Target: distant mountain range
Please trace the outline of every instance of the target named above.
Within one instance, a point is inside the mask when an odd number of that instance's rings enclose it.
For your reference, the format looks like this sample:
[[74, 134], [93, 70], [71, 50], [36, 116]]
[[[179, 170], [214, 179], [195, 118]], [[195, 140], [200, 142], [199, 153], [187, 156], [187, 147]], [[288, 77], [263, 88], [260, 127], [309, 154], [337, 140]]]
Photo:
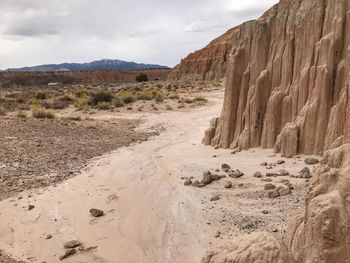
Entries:
[[68, 63], [56, 64], [40, 65], [31, 67], [15, 68], [10, 68], [3, 71], [10, 72], [55, 72], [76, 71], [85, 71], [108, 70], [118, 70], [122, 71], [129, 70], [154, 69], [165, 69], [169, 68], [166, 66], [151, 64], [145, 64], [118, 60], [102, 59], [104, 60], [95, 61], [87, 63]]

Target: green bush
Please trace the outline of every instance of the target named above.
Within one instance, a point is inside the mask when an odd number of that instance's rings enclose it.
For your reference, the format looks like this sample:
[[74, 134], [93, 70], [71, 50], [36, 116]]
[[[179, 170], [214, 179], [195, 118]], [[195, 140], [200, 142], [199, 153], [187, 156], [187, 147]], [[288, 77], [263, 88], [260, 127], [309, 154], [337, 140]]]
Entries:
[[146, 74], [142, 73], [136, 77], [136, 81], [139, 82], [147, 82], [148, 80], [148, 76]]
[[103, 103], [103, 102], [107, 103], [111, 103], [113, 99], [113, 95], [108, 91], [102, 90], [91, 94], [91, 104], [94, 105], [98, 105], [99, 103]]

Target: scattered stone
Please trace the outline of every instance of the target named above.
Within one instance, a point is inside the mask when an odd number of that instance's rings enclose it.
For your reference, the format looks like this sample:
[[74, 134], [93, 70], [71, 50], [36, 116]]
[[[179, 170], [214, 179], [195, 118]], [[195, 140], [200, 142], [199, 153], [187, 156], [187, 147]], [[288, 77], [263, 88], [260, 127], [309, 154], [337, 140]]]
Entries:
[[217, 145], [216, 144], [214, 148], [215, 150], [219, 149], [219, 146]]
[[224, 172], [228, 172], [231, 168], [228, 164], [223, 163], [221, 166], [221, 168]]
[[220, 172], [220, 169], [217, 168], [215, 171], [216, 172]]
[[238, 170], [233, 171], [232, 170], [229, 174], [230, 177], [234, 178], [238, 178], [244, 175], [241, 171], [237, 169]]
[[213, 158], [216, 158], [217, 156], [218, 155], [213, 155]]
[[267, 166], [269, 164], [267, 162], [263, 162], [259, 165], [263, 166]]
[[266, 210], [263, 210], [262, 213], [264, 214], [268, 214], [270, 212]]
[[46, 240], [47, 238], [47, 240], [52, 238], [52, 235], [51, 234], [47, 234], [45, 238]]
[[97, 209], [93, 208], [89, 210], [91, 215], [94, 217], [100, 217], [104, 215], [104, 211], [99, 209]]
[[306, 167], [304, 168], [300, 171], [300, 176], [298, 177], [308, 179], [312, 177], [311, 173], [310, 172], [309, 168]]
[[203, 179], [201, 181], [202, 184], [207, 185], [213, 182], [213, 179], [211, 174], [205, 174], [204, 172], [203, 177]]
[[211, 175], [211, 172], [209, 171], [204, 171], [203, 174], [203, 176], [207, 175]]
[[221, 176], [217, 174], [213, 174], [212, 177], [213, 180], [219, 180], [223, 178]]
[[289, 174], [289, 172], [287, 170], [283, 169], [279, 170], [280, 177], [281, 176], [288, 176]]
[[267, 165], [266, 168], [267, 169], [271, 169], [274, 168], [270, 165]]
[[264, 187], [265, 190], [271, 190], [276, 188], [276, 186], [274, 184], [268, 183], [269, 184], [265, 184]]
[[266, 173], [266, 177], [276, 177], [280, 175], [281, 174], [273, 173]]
[[274, 189], [274, 190], [268, 192], [268, 197], [271, 198], [275, 198], [279, 196], [280, 195], [278, 191], [276, 190], [278, 189]]
[[232, 187], [232, 182], [230, 181], [226, 181], [224, 185], [225, 189], [226, 187], [227, 189]]
[[215, 195], [209, 199], [211, 200], [209, 201], [217, 201], [221, 198], [217, 195]]
[[220, 231], [217, 231], [215, 235], [214, 236], [215, 238], [219, 238], [221, 234]]
[[33, 205], [29, 205], [28, 208], [29, 211], [35, 208], [35, 206]]
[[262, 178], [261, 181], [266, 182], [272, 182], [272, 179], [270, 178]]
[[76, 240], [73, 240], [69, 241], [64, 244], [64, 248], [67, 249], [74, 248], [78, 247], [82, 245], [80, 241]]
[[192, 183], [193, 182], [189, 179], [187, 179], [184, 181], [184, 185], [187, 186], [191, 185]]
[[286, 162], [283, 160], [277, 160], [276, 164], [277, 163], [279, 165], [284, 164]]
[[305, 158], [304, 162], [309, 165], [314, 165], [319, 163], [319, 160], [316, 158], [310, 157], [306, 157], [308, 158]]
[[70, 249], [68, 249], [64, 252], [66, 253], [58, 258], [61, 260], [63, 260], [75, 254], [76, 254], [77, 250], [76, 252], [76, 249], [72, 248]]
[[284, 196], [290, 194], [291, 192], [290, 188], [289, 187], [285, 187], [280, 186], [277, 190], [280, 196]]
[[201, 183], [197, 180], [195, 180], [192, 182], [192, 186], [195, 187], [204, 187], [205, 185]]
[[254, 173], [253, 177], [260, 178], [262, 177], [262, 173], [258, 171]]

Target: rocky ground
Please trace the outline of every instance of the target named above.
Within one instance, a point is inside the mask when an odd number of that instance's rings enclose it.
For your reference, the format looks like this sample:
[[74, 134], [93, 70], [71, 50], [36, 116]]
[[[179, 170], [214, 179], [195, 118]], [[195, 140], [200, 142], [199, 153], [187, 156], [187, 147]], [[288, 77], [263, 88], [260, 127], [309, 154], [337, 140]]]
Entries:
[[31, 118], [25, 119], [5, 117], [0, 117], [0, 161], [0, 200], [5, 199], [16, 193], [26, 190], [41, 187], [45, 187], [50, 185], [59, 183], [77, 174], [87, 163], [89, 159], [103, 154], [134, 142], [146, 140], [150, 134], [141, 132], [135, 131], [138, 121], [121, 119], [109, 121], [97, 121], [92, 119], [79, 121], [74, 121], [63, 119], [52, 120], [44, 119], [35, 119]]

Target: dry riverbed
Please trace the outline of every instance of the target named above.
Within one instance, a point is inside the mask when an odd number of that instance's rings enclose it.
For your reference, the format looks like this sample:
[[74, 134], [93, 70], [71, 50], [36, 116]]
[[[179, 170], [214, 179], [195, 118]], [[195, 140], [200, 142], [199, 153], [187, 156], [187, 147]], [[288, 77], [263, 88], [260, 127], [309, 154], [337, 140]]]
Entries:
[[[215, 149], [200, 144], [204, 129], [208, 126], [211, 117], [219, 115], [223, 97], [223, 92], [212, 92], [204, 95], [211, 102], [202, 107], [189, 110], [154, 113], [133, 113], [132, 117], [143, 121], [138, 130], [150, 131], [157, 127], [164, 127], [165, 131], [146, 141], [121, 148], [93, 161], [77, 176], [54, 186], [24, 192], [14, 197], [0, 202], [0, 247], [17, 259], [33, 262], [60, 262], [60, 258], [69, 263], [84, 262], [123, 262], [130, 263], [199, 262], [206, 251], [229, 242], [235, 236], [245, 233], [264, 230], [281, 235], [285, 229], [287, 219], [304, 206], [304, 198], [309, 180], [299, 174], [306, 165], [311, 171], [313, 166], [304, 164], [304, 157], [287, 159], [274, 154], [272, 150], [256, 149], [237, 151], [233, 154], [231, 150]], [[130, 118], [130, 114], [109, 113], [108, 119], [112, 121], [117, 117]], [[204, 186], [202, 182], [204, 172], [216, 177]], [[275, 190], [279, 193], [271, 198], [269, 193]], [[186, 184], [193, 184], [197, 179], [200, 187]], [[256, 177], [258, 170], [262, 174]], [[238, 176], [237, 168], [242, 174]]]

